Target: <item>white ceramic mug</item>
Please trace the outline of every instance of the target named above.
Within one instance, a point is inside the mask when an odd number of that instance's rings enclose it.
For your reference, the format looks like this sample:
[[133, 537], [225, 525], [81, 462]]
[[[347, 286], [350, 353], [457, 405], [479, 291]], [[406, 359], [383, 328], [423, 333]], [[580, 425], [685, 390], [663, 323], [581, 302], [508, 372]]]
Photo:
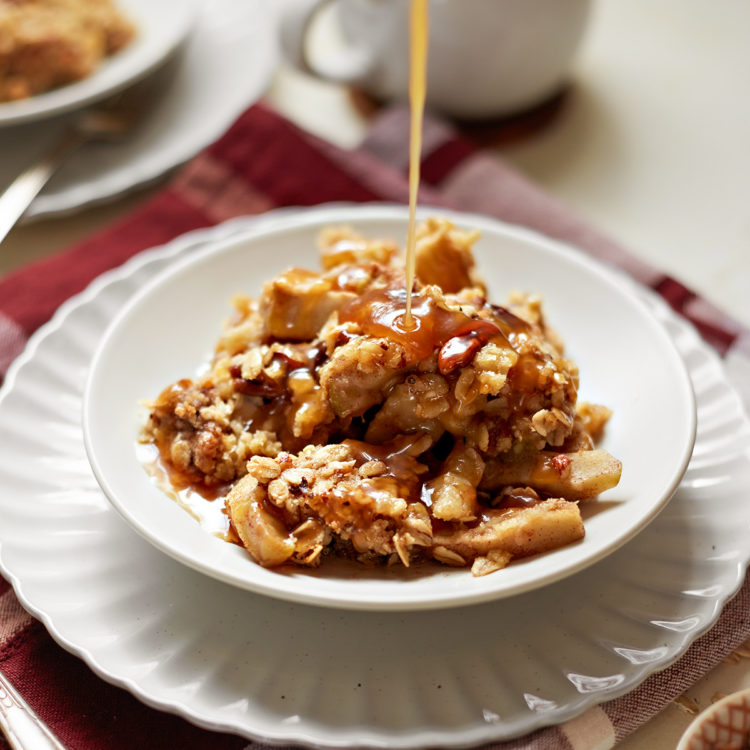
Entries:
[[[528, 108], [554, 94], [564, 83], [587, 21], [591, 0], [430, 0], [430, 24], [427, 103], [429, 107], [460, 118], [475, 119], [506, 115]], [[354, 84], [380, 100], [404, 99], [408, 97], [409, 0], [285, 0], [281, 40], [287, 57], [299, 69], [326, 79]], [[309, 55], [306, 42], [311, 23], [320, 9], [331, 3], [335, 4], [336, 21], [340, 25], [344, 43]]]

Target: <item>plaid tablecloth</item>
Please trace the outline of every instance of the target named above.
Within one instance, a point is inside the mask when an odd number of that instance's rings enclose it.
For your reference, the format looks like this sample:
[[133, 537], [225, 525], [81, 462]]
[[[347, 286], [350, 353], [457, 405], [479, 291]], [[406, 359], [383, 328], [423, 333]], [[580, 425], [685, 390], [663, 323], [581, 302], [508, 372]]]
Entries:
[[[0, 378], [33, 332], [46, 321], [63, 301], [85, 287], [93, 278], [139, 252], [195, 228], [209, 226], [238, 215], [257, 214], [274, 207], [311, 205], [331, 201], [407, 201], [408, 113], [404, 108], [389, 109], [378, 118], [365, 142], [357, 150], [343, 150], [301, 131], [261, 103], [246, 111], [224, 137], [183, 168], [166, 188], [127, 218], [55, 256], [23, 268], [0, 279]], [[690, 320], [723, 357], [731, 377], [750, 405], [750, 332], [672, 278], [636, 259], [619, 245], [571, 214], [568, 210], [490, 154], [477, 149], [442, 122], [428, 119], [425, 124], [421, 199], [422, 203], [480, 212], [529, 227], [575, 245], [603, 261], [619, 266], [661, 294], [677, 312]], [[238, 737], [204, 731], [179, 718], [146, 707], [129, 694], [100, 680], [80, 660], [61, 649], [40, 624], [22, 609], [8, 583], [0, 577], [0, 667], [67, 747], [83, 750], [130, 748], [184, 748], [228, 750], [256, 746]], [[750, 578], [709, 633], [699, 639], [677, 663], [650, 678], [628, 695], [593, 708], [575, 720], [496, 747], [589, 750], [608, 748], [653, 716], [750, 636]]]

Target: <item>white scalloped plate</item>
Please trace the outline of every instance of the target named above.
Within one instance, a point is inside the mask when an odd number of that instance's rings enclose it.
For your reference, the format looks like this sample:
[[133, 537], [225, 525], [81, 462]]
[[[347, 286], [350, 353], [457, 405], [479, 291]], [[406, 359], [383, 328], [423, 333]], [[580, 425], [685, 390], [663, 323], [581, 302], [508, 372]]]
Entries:
[[[671, 335], [687, 364], [697, 397], [698, 431], [691, 465], [671, 502], [645, 530], [610, 557], [563, 581], [504, 601], [441, 612], [383, 613], [338, 611], [281, 602], [219, 583], [172, 560], [143, 540], [114, 512], [95, 482], [86, 460], [79, 423], [83, 382], [97, 342], [117, 310], [144, 284], [176, 258], [255, 226], [252, 218], [195, 233], [138, 258], [101, 278], [62, 308], [13, 365], [0, 396], [0, 426], [4, 440], [0, 460], [0, 565], [26, 607], [41, 619], [53, 636], [104, 678], [126, 688], [150, 705], [179, 714], [202, 726], [262, 740], [337, 746], [403, 747], [462, 746], [508, 738], [572, 718], [590, 706], [629, 691], [651, 673], [668, 665], [714, 622], [724, 604], [740, 585], [750, 556], [750, 424], [717, 356], [652, 293], [641, 290], [642, 297]], [[284, 212], [259, 221], [283, 221]]]
[[[406, 569], [401, 566], [367, 568], [350, 561], [328, 561], [319, 568], [267, 570], [254, 563], [243, 549], [209, 533], [152, 482], [133, 449], [146, 414], [135, 406], [145, 398], [154, 398], [170, 383], [193, 374], [213, 349], [223, 319], [231, 313], [230, 298], [239, 291], [257, 295], [263, 282], [291, 266], [317, 268], [316, 238], [325, 226], [348, 224], [368, 236], [402, 239], [406, 236], [408, 219], [406, 206], [328, 207], [304, 212], [221, 243], [214, 243], [172, 268], [141, 290], [121, 312], [105, 334], [93, 361], [84, 400], [84, 441], [95, 476], [117, 510], [142, 535], [166, 553], [204, 573], [255, 592], [309, 604], [347, 608], [402, 610], [471, 604], [526, 591], [577, 572], [615, 550], [645, 526], [671, 497], [688, 464], [695, 433], [695, 400], [685, 366], [665, 330], [622, 278], [584, 255], [560, 244], [486, 218], [440, 211], [460, 225], [482, 230], [475, 249], [478, 269], [487, 282], [492, 300], [502, 303], [514, 288], [542, 294], [550, 323], [564, 336], [567, 349], [581, 371], [580, 397], [610, 406], [614, 412], [602, 445], [624, 463], [620, 485], [582, 508], [586, 529], [585, 539], [548, 553], [516, 561], [499, 573], [477, 578], [467, 569], [432, 564]], [[211, 502], [204, 502], [203, 516], [211, 515]]]
[[118, 6], [126, 17], [135, 24], [137, 34], [130, 44], [112, 57], [105, 59], [91, 75], [79, 81], [22, 100], [0, 103], [0, 127], [15, 125], [45, 118], [84, 106], [114, 93], [146, 75], [161, 63], [174, 51], [187, 35], [195, 18], [199, 0], [181, 0], [177, 4], [171, 0], [118, 0]]

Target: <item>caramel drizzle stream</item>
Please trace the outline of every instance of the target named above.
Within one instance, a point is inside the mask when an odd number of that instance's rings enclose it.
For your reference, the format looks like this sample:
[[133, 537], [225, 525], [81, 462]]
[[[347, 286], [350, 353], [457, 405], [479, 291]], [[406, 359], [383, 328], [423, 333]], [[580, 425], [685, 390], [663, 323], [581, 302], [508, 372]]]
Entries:
[[420, 179], [420, 162], [422, 135], [423, 113], [425, 104], [428, 27], [428, 0], [411, 0], [410, 25], [410, 79], [409, 83], [410, 111], [409, 213], [409, 218], [406, 255], [406, 287], [407, 291], [406, 308], [403, 322], [406, 329], [412, 329], [414, 325], [412, 314], [412, 291], [415, 273], [415, 218], [418, 188]]

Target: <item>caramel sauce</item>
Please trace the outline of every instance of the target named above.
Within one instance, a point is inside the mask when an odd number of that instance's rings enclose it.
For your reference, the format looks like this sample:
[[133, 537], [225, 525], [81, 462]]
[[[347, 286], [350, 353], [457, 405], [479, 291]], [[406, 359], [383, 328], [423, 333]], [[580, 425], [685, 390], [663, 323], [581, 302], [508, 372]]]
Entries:
[[420, 502], [428, 508], [432, 508], [433, 502], [434, 486], [431, 486], [429, 482], [423, 482], [420, 489]]
[[341, 322], [356, 322], [365, 334], [395, 341], [405, 348], [410, 359], [418, 361], [429, 357], [436, 348], [440, 349], [438, 365], [441, 374], [446, 374], [469, 363], [478, 349], [489, 341], [504, 347], [510, 346], [510, 337], [528, 330], [528, 324], [505, 310], [501, 318], [495, 311], [503, 308], [487, 308], [494, 320], [473, 318], [458, 310], [448, 310], [440, 306], [433, 296], [418, 294], [413, 295], [412, 315], [413, 323], [411, 329], [403, 325], [408, 297], [407, 291], [397, 285], [372, 289], [344, 306], [338, 315]]
[[400, 444], [375, 445], [361, 441], [349, 439], [342, 441], [342, 444], [348, 446], [358, 467], [370, 461], [381, 461], [385, 466], [387, 471], [375, 477], [365, 478], [360, 483], [361, 490], [376, 499], [379, 493], [395, 494], [412, 502], [419, 500], [423, 485], [421, 477], [415, 470], [415, 459], [409, 454], [409, 450], [418, 439], [415, 435]]
[[517, 508], [526, 508], [533, 507], [541, 502], [541, 498], [532, 488], [526, 487], [515, 487], [505, 492], [500, 496], [499, 501], [495, 507], [498, 509]]
[[228, 541], [234, 541], [235, 537], [232, 532], [223, 499], [230, 489], [229, 484], [208, 486], [188, 474], [177, 469], [169, 459], [152, 443], [136, 443], [136, 457], [153, 481], [154, 485], [172, 499], [198, 521], [200, 525], [210, 533]]
[[[195, 493], [205, 500], [212, 501], [224, 497], [231, 489], [231, 483], [215, 484], [207, 484], [204, 480], [204, 475], [197, 470], [191, 471], [184, 471], [176, 467], [169, 457], [169, 446], [160, 446], [152, 444], [139, 444], [138, 451], [141, 463], [147, 466], [147, 471], [157, 482], [160, 486], [164, 484], [170, 486], [177, 494], [190, 493]], [[157, 451], [154, 455], [147, 452], [147, 445], [153, 446]]]
[[429, 31], [428, 18], [428, 0], [411, 0], [410, 29], [410, 75], [409, 82], [410, 116], [409, 206], [409, 219], [406, 252], [406, 303], [402, 327], [408, 330], [414, 327], [414, 321], [412, 317], [412, 291], [415, 274], [415, 217], [419, 182], [423, 116], [426, 93], [427, 44]]
[[347, 439], [341, 443], [348, 446], [358, 466], [371, 461], [380, 461], [387, 467], [387, 471], [384, 475], [398, 479], [409, 478], [413, 477], [413, 471], [414, 459], [407, 453], [415, 440], [409, 441], [404, 446], [384, 445], [376, 445], [357, 440]]

